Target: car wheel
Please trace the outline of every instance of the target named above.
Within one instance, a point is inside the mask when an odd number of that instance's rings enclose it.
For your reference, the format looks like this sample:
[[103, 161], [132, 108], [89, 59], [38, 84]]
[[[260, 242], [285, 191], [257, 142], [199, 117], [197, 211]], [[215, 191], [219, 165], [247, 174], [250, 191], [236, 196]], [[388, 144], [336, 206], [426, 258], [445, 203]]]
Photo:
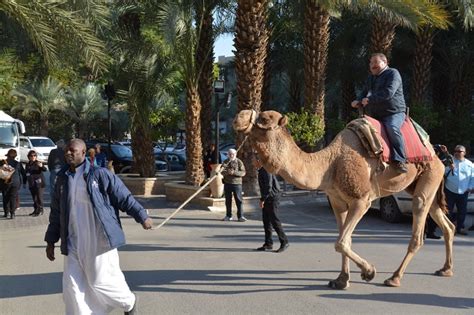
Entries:
[[390, 197], [385, 197], [380, 199], [380, 205], [381, 217], [386, 221], [390, 223], [395, 223], [400, 222], [401, 218], [402, 218], [402, 214], [394, 197], [392, 196], [388, 196]]

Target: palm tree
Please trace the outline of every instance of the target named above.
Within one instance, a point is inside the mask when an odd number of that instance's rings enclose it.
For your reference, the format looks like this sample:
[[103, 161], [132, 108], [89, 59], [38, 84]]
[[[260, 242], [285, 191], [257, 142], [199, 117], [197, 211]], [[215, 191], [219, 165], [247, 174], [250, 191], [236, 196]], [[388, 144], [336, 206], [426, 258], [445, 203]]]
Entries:
[[48, 136], [49, 121], [50, 117], [57, 109], [61, 109], [65, 104], [63, 96], [63, 84], [49, 76], [41, 82], [37, 80], [27, 86], [15, 89], [11, 93], [12, 97], [16, 98], [19, 104], [12, 107], [12, 111], [21, 111], [24, 116], [27, 116], [33, 114], [39, 118], [40, 124], [39, 134], [44, 136]]
[[[26, 33], [43, 58], [45, 62], [50, 68], [60, 64], [59, 55], [60, 49], [66, 49], [71, 53], [78, 56], [94, 74], [102, 72], [106, 69], [107, 59], [102, 41], [97, 38], [94, 34], [94, 30], [78, 16], [78, 12], [73, 12], [66, 9], [67, 5], [55, 2], [37, 1], [26, 1], [4, 0], [0, 2], [0, 11], [4, 13], [13, 23], [17, 23], [20, 28], [24, 29]], [[95, 1], [87, 0], [91, 3]]]
[[416, 29], [417, 26], [427, 23], [434, 25], [440, 28], [446, 28], [448, 25], [447, 13], [440, 4], [430, 0], [415, 1], [413, 0], [395, 1], [386, 0], [382, 1], [374, 1], [367, 6], [372, 16], [372, 23], [371, 42], [369, 50], [370, 53], [380, 52], [389, 57], [391, 52], [392, 42], [395, 36], [396, 27], [401, 26]]
[[[192, 0], [184, 0], [174, 1], [168, 0], [158, 10], [160, 28], [165, 35], [165, 39], [171, 44], [175, 51], [181, 52], [175, 56], [178, 61], [179, 69], [186, 87], [186, 112], [185, 117], [186, 139], [186, 183], [191, 185], [198, 186], [204, 181], [204, 173], [202, 159], [203, 152], [201, 134], [201, 100], [199, 90], [199, 79], [203, 76], [202, 71], [202, 67], [196, 63], [196, 57], [198, 44], [201, 40], [203, 28], [201, 26], [205, 23], [209, 23], [209, 16], [205, 22], [206, 17], [202, 12], [198, 14], [199, 20], [194, 19], [195, 8]], [[205, 57], [207, 52], [199, 51]]]
[[[269, 37], [269, 32], [267, 28], [267, 11], [270, 0], [238, 0], [235, 28], [236, 28], [234, 43], [236, 49], [235, 56], [235, 67], [237, 82], [238, 110], [251, 109], [259, 111], [261, 106], [265, 63], [267, 56], [267, 48]], [[244, 163], [248, 175], [244, 176], [243, 190], [248, 194], [254, 194], [258, 191], [256, 178], [257, 174], [252, 164], [253, 154], [250, 143], [246, 142], [239, 154]], [[244, 138], [237, 138], [237, 145], [241, 144]]]
[[73, 123], [74, 132], [76, 137], [85, 139], [90, 136], [89, 131], [91, 126], [96, 123], [106, 110], [106, 103], [101, 97], [100, 90], [98, 86], [92, 84], [88, 84], [78, 89], [69, 89], [64, 95], [68, 105], [63, 108], [63, 112], [70, 117]]
[[[411, 102], [420, 105], [425, 103], [426, 99], [426, 94], [431, 76], [431, 64], [433, 57], [432, 53], [434, 38], [436, 34], [436, 29], [432, 24], [428, 23], [419, 27], [416, 32], [416, 44], [413, 63], [413, 76], [411, 90]], [[454, 16], [457, 11], [458, 13], [458, 19], [463, 21], [463, 29], [468, 30], [474, 26], [474, 15], [472, 11], [470, 0], [460, 0], [458, 1], [453, 1], [449, 9]]]

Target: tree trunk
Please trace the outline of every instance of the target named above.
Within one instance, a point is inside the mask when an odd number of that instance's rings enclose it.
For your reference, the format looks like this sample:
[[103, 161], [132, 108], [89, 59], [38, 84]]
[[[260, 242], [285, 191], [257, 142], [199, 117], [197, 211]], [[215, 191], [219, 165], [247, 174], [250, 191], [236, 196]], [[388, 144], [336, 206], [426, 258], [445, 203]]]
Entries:
[[200, 75], [198, 81], [198, 88], [201, 105], [201, 134], [203, 149], [206, 150], [212, 142], [212, 132], [211, 123], [213, 114], [212, 107], [213, 83], [213, 72], [214, 54], [213, 50], [214, 46], [213, 19], [212, 13], [215, 1], [197, 1], [195, 5], [196, 5], [197, 22], [200, 27], [198, 30], [199, 40], [196, 52], [196, 65], [201, 68]]
[[133, 170], [139, 173], [141, 177], [155, 177], [155, 161], [153, 151], [153, 145], [151, 135], [151, 128], [149, 120], [150, 111], [148, 106], [145, 102], [139, 101], [142, 104], [133, 104], [128, 109], [132, 109], [131, 114], [131, 126], [132, 124], [131, 132], [133, 157], [134, 161]]
[[416, 35], [416, 45], [413, 66], [413, 82], [411, 85], [411, 104], [424, 104], [426, 100], [426, 92], [427, 92], [431, 75], [431, 71], [432, 51], [434, 35], [433, 28], [428, 26], [426, 27], [422, 27]]
[[186, 183], [195, 186], [199, 186], [204, 180], [203, 160], [201, 134], [201, 122], [200, 118], [201, 110], [201, 105], [199, 97], [198, 87], [192, 84], [188, 84], [186, 91], [186, 101], [187, 99], [186, 109]]
[[48, 137], [49, 121], [47, 117], [43, 117], [42, 121], [41, 119], [40, 135], [43, 136]]
[[[236, 50], [235, 55], [235, 67], [237, 82], [238, 110], [251, 109], [259, 111], [261, 107], [265, 62], [267, 55], [267, 49], [269, 34], [267, 27], [267, 11], [269, 0], [238, 0], [238, 5], [236, 13], [235, 31], [235, 37], [234, 41]], [[253, 164], [253, 154], [249, 143], [246, 143], [243, 148], [239, 151], [239, 158], [241, 158], [245, 166], [247, 174], [243, 180], [243, 189], [246, 195], [256, 195], [258, 191], [257, 174]], [[239, 135], [236, 140], [237, 147], [244, 140]]]
[[320, 7], [315, 1], [307, 1], [306, 5], [304, 21], [304, 61], [305, 95], [305, 108], [310, 111], [313, 112], [324, 120], [325, 83], [329, 36], [329, 28], [330, 16], [328, 12]]
[[271, 51], [270, 46], [271, 45], [267, 44], [267, 53], [265, 61], [264, 70], [264, 75], [262, 93], [262, 98], [261, 109], [262, 111], [267, 110], [274, 108], [272, 103], [271, 86], [272, 81], [271, 56], [270, 57]]
[[392, 42], [395, 36], [395, 30], [397, 25], [388, 21], [383, 15], [375, 15], [373, 18], [371, 37], [371, 46], [369, 50], [370, 54], [375, 53], [384, 53], [389, 59], [392, 47]]
[[302, 103], [301, 100], [302, 86], [301, 81], [302, 81], [299, 75], [298, 74], [298, 70], [294, 69], [290, 69], [288, 73], [288, 77], [289, 77], [288, 81], [289, 105], [288, 107], [290, 112], [300, 112]]

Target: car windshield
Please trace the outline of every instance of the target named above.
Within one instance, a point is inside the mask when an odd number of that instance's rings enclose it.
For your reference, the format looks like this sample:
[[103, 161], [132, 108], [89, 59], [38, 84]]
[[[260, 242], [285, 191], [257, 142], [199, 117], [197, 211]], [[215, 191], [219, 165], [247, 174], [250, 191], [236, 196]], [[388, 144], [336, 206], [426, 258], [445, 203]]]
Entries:
[[51, 139], [47, 138], [30, 138], [31, 144], [32, 142], [33, 147], [54, 147], [55, 145], [53, 141]]
[[[115, 155], [119, 158], [132, 158], [132, 151], [129, 147], [121, 145], [112, 145], [112, 150]], [[103, 145], [106, 146], [108, 145]]]
[[17, 128], [15, 124], [10, 122], [0, 122], [0, 147], [15, 147], [17, 144]]

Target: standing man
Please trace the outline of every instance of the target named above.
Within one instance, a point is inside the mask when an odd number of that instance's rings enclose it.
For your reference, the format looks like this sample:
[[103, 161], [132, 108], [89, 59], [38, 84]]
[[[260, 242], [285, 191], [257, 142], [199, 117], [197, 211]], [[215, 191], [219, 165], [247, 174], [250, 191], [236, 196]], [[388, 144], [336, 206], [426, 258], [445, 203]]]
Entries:
[[65, 148], [65, 157], [67, 165], [58, 174], [55, 189], [51, 202], [50, 222], [45, 237], [47, 244], [46, 253], [48, 260], [55, 260], [54, 245], [60, 238], [61, 242], [61, 253], [65, 255], [63, 279], [63, 297], [66, 307], [66, 314], [105, 314], [116, 308], [124, 309], [125, 314], [134, 314], [138, 298], [130, 291], [119, 265], [118, 247], [125, 244], [125, 237], [120, 224], [119, 209], [131, 216], [147, 230], [152, 228], [152, 220], [148, 216], [146, 210], [132, 197], [130, 192], [119, 179], [105, 168], [91, 166], [85, 157], [86, 145], [81, 139], [72, 139]]
[[376, 53], [371, 55], [370, 62], [370, 69], [371, 75], [369, 75], [366, 86], [358, 98], [351, 103], [351, 107], [358, 108], [360, 103], [364, 107], [368, 106], [369, 115], [380, 121], [384, 126], [391, 144], [392, 153], [391, 158], [393, 166], [397, 172], [401, 174], [407, 172], [405, 148], [404, 140], [400, 130], [406, 116], [406, 106], [403, 93], [403, 86], [401, 77], [399, 73], [396, 69], [388, 67], [388, 62], [386, 56], [381, 53]]
[[258, 180], [260, 191], [260, 207], [262, 210], [262, 217], [265, 236], [265, 240], [264, 245], [256, 249], [259, 251], [269, 251], [273, 249], [272, 230], [272, 226], [277, 234], [280, 242], [280, 248], [275, 252], [280, 253], [286, 250], [289, 246], [287, 237], [283, 230], [281, 223], [278, 217], [278, 208], [280, 200], [280, 188], [279, 183], [275, 175], [267, 172], [262, 166], [262, 164], [257, 155], [253, 163], [258, 172]]
[[105, 153], [101, 151], [101, 146], [98, 142], [96, 145], [95, 143], [95, 159], [98, 166], [103, 167], [107, 167], [107, 157]]
[[[453, 222], [456, 221], [456, 234], [465, 235], [469, 234], [464, 230], [464, 222], [467, 210], [467, 202], [469, 193], [474, 191], [474, 166], [472, 162], [465, 158], [466, 148], [461, 145], [456, 145], [454, 152], [454, 156], [453, 163], [446, 167], [445, 174], [445, 192], [450, 218]], [[454, 205], [457, 209], [457, 214], [454, 213]]]
[[50, 174], [50, 196], [52, 196], [54, 191], [54, 187], [56, 180], [57, 174], [65, 164], [64, 155], [64, 149], [65, 142], [62, 138], [56, 142], [56, 148], [50, 151], [47, 163]]
[[228, 158], [224, 162], [224, 169], [222, 173], [223, 177], [225, 198], [226, 208], [226, 215], [223, 219], [223, 221], [232, 221], [232, 194], [234, 197], [237, 208], [237, 216], [239, 222], [244, 222], [248, 220], [243, 216], [242, 203], [242, 178], [246, 173], [244, 165], [242, 161], [236, 157], [237, 153], [236, 149], [228, 149]]

